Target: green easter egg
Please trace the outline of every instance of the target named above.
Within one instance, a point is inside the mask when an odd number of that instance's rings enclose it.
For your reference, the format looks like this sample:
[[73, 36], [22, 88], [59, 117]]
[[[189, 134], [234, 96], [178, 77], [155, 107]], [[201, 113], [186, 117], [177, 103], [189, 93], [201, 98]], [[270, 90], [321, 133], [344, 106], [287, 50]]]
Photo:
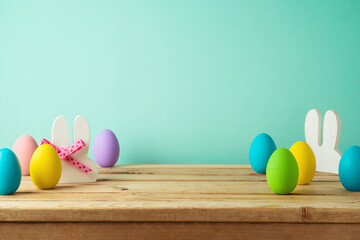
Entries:
[[267, 166], [266, 170], [266, 174], [267, 182], [272, 191], [278, 194], [288, 194], [292, 192], [295, 188], [297, 184], [299, 176], [299, 170], [296, 159], [291, 152], [287, 149], [284, 148], [280, 148], [273, 152], [273, 153], [270, 157]]

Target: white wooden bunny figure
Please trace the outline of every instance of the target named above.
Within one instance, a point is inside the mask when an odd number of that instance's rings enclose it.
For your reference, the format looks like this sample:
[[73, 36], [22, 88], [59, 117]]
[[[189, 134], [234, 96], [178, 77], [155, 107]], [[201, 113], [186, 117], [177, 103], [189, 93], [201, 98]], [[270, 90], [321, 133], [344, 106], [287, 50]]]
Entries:
[[[314, 153], [316, 160], [316, 170], [320, 172], [325, 172], [334, 173], [338, 174], [338, 169], [340, 160], [342, 153], [338, 149], [340, 134], [341, 127], [340, 118], [337, 112], [333, 110], [327, 111], [324, 118], [323, 131], [322, 128], [322, 119], [321, 112], [317, 109], [313, 109], [308, 112], [305, 121], [305, 137], [306, 141], [312, 149]], [[323, 132], [323, 141], [321, 145], [321, 132]]]
[[92, 182], [96, 182], [98, 173], [97, 165], [92, 160], [87, 157], [89, 147], [90, 139], [89, 126], [87, 120], [83, 117], [79, 115], [74, 119], [73, 140], [73, 144], [69, 147], [69, 129], [67, 119], [63, 116], [59, 116], [54, 120], [52, 128], [52, 144], [58, 151], [60, 158], [62, 158], [62, 174], [59, 183], [71, 183]]

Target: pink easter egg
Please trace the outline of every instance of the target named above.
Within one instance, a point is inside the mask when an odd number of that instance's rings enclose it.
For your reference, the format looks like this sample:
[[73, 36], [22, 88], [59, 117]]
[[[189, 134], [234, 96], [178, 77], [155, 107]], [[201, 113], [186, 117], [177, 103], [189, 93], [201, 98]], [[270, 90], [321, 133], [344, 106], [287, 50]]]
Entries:
[[23, 177], [24, 176], [29, 176], [30, 174], [29, 167], [31, 158], [35, 150], [37, 149], [38, 145], [34, 139], [34, 138], [29, 135], [21, 135], [15, 142], [12, 149], [14, 153], [15, 153], [20, 163]]

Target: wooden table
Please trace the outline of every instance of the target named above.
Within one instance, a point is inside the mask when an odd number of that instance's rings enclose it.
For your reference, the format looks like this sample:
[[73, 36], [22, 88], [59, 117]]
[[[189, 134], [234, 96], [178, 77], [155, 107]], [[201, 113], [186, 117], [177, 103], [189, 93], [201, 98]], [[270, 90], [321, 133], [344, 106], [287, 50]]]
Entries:
[[275, 195], [268, 187], [265, 176], [254, 173], [248, 165], [125, 165], [112, 168], [101, 168], [98, 183], [78, 184], [62, 184], [51, 190], [38, 190], [32, 183], [29, 177], [24, 177], [19, 190], [13, 195], [0, 197], [0, 235], [1, 239], [97, 239], [247, 239], [280, 239], [284, 238], [299, 239], [349, 239], [360, 238], [360, 193], [346, 191], [341, 185], [337, 175], [317, 173], [312, 183], [308, 185], [299, 185], [291, 195]]

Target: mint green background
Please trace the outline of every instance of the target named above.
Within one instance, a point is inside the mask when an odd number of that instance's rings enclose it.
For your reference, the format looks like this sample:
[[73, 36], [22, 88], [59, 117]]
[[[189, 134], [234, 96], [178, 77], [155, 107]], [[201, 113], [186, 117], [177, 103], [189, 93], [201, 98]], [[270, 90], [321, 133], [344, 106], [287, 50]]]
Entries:
[[328, 109], [334, 109], [339, 112], [342, 122], [340, 145], [342, 151], [354, 144], [360, 145], [360, 1], [289, 1], [231, 0], [221, 1], [200, 0], [98, 1], [83, 0], [71, 1], [4, 1], [0, 2], [0, 147], [11, 147], [18, 136], [26, 133], [32, 135], [38, 141], [43, 137], [50, 138], [52, 121], [61, 114], [71, 120], [79, 113], [88, 119], [93, 139], [100, 130], [106, 128], [112, 129], [118, 136], [121, 147], [120, 163], [221, 163], [225, 164], [248, 163], [248, 150], [252, 140], [258, 133], [265, 132], [273, 137], [278, 147], [290, 147], [295, 141], [304, 140], [303, 126], [307, 110], [318, 107], [323, 113]]

